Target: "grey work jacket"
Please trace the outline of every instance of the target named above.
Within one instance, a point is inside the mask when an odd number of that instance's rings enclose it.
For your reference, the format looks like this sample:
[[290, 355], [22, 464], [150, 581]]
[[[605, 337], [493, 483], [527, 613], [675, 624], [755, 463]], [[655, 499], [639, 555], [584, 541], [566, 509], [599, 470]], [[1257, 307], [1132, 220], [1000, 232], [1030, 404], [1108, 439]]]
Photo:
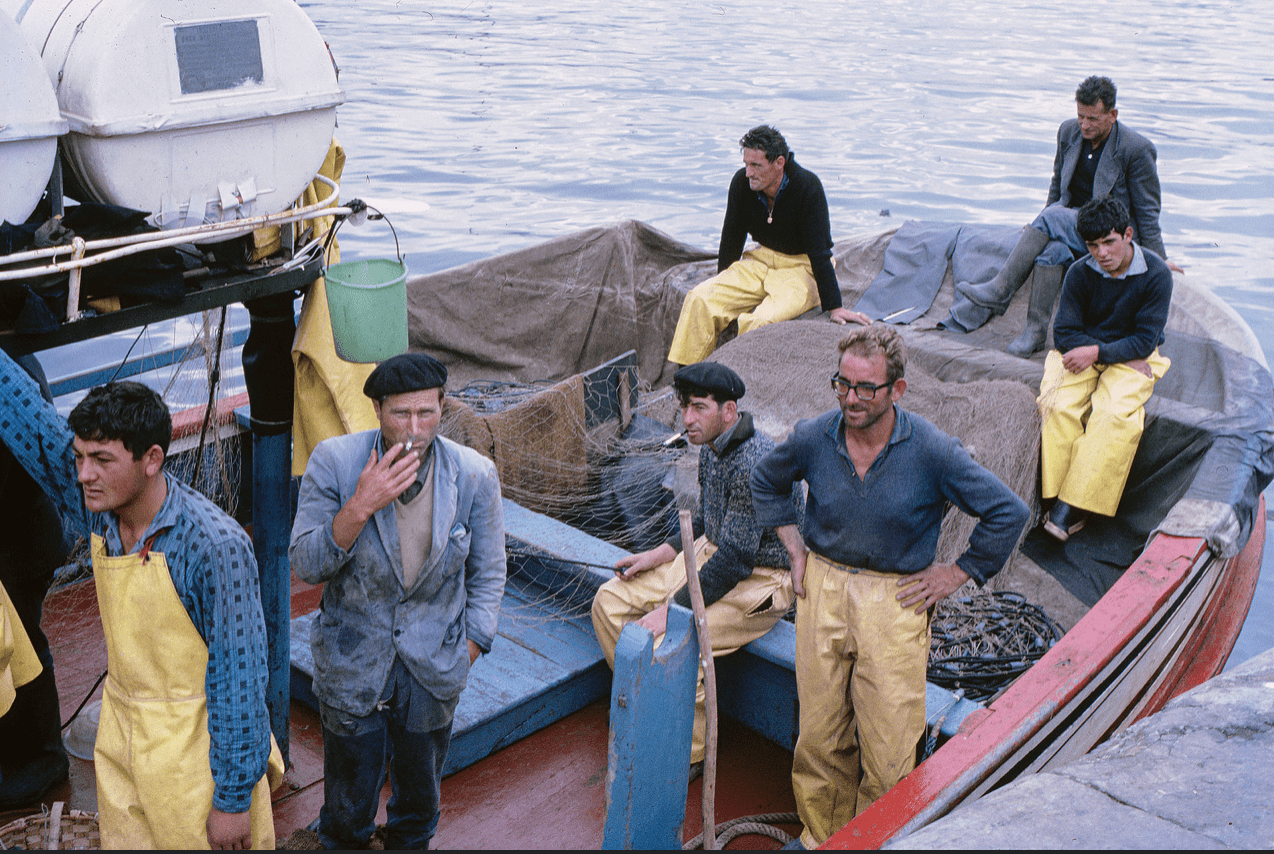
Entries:
[[337, 547], [331, 526], [338, 510], [353, 497], [360, 474], [379, 438], [378, 429], [323, 440], [311, 455], [302, 483], [289, 551], [292, 568], [308, 583], [326, 582], [311, 640], [315, 669], [314, 690], [322, 702], [356, 716], [369, 714], [382, 694], [395, 656], [401, 657], [413, 677], [440, 701], [456, 698], [464, 687], [469, 669], [467, 639], [489, 652], [494, 637], [507, 572], [500, 487], [494, 464], [477, 452], [439, 436], [434, 442], [433, 545], [431, 553], [410, 589], [404, 588], [401, 550], [393, 505], [381, 509], [369, 520], [348, 552]]

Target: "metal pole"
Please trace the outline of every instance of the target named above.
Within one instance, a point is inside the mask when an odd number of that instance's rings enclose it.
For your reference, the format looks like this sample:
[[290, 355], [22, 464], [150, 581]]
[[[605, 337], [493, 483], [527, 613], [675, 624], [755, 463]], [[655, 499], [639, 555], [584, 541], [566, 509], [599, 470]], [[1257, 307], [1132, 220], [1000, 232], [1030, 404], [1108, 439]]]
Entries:
[[704, 670], [706, 724], [705, 755], [702, 796], [703, 830], [703, 849], [717, 850], [714, 816], [718, 723], [715, 671], [703, 597], [697, 570], [691, 510], [680, 510], [679, 514], [683, 553], [687, 577], [687, 583], [696, 625], [701, 659]]
[[252, 327], [241, 353], [249, 396], [253, 439], [253, 543], [258, 565], [269, 649], [267, 700], [273, 733], [285, 760], [289, 765], [290, 647], [290, 625], [291, 611], [290, 566], [287, 554], [291, 524], [291, 434], [294, 375], [290, 347], [295, 333], [292, 291], [248, 303]]

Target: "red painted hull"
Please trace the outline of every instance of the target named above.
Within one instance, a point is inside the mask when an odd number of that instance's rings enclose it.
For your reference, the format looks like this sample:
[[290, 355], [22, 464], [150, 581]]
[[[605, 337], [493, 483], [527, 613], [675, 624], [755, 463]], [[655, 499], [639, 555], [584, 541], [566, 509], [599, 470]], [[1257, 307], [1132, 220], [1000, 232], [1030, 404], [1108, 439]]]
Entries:
[[877, 848], [895, 836], [905, 835], [1007, 781], [1081, 756], [1114, 732], [1161, 708], [1167, 701], [1221, 671], [1239, 633], [1255, 590], [1264, 547], [1266, 510], [1262, 498], [1252, 535], [1241, 554], [1223, 563], [1213, 560], [1202, 540], [1158, 535], [1116, 584], [1046, 656], [985, 711], [970, 716], [959, 733], [870, 808], [826, 842], [825, 848]]

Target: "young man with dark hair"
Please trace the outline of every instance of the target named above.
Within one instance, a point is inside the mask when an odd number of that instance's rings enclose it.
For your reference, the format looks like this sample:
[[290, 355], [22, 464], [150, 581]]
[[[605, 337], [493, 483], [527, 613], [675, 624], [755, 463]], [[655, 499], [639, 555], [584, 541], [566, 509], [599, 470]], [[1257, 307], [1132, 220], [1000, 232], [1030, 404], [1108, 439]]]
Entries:
[[1023, 231], [1004, 266], [991, 281], [979, 284], [958, 283], [948, 325], [971, 331], [1007, 309], [1010, 300], [1034, 270], [1026, 328], [1007, 348], [1007, 352], [1025, 358], [1043, 347], [1052, 310], [1065, 272], [1074, 259], [1084, 253], [1085, 245], [1075, 226], [1077, 212], [1088, 200], [1108, 195], [1121, 201], [1130, 216], [1139, 244], [1167, 260], [1159, 225], [1161, 202], [1154, 144], [1118, 120], [1115, 84], [1107, 77], [1089, 76], [1075, 90], [1077, 118], [1063, 122], [1058, 131], [1053, 173], [1045, 209]]
[[1056, 500], [1045, 522], [1046, 531], [1063, 541], [1082, 528], [1087, 513], [1114, 516], [1144, 427], [1144, 405], [1171, 362], [1156, 349], [1163, 343], [1172, 290], [1172, 275], [1163, 259], [1137, 245], [1127, 212], [1116, 198], [1099, 198], [1086, 203], [1078, 212], [1077, 227], [1088, 248], [1089, 257], [1075, 262], [1067, 272], [1053, 329], [1055, 349], [1048, 353], [1038, 401], [1042, 420], [1041, 497]]
[[[821, 183], [815, 174], [799, 166], [780, 132], [764, 124], [752, 129], [740, 139], [744, 165], [731, 180], [718, 255], [718, 275], [696, 286], [685, 298], [668, 357], [676, 365], [689, 365], [707, 358], [715, 348], [718, 335], [737, 318], [739, 334], [769, 323], [790, 319], [820, 305], [835, 323], [868, 322], [865, 316], [842, 307], [840, 290], [832, 260], [832, 243], [827, 200]], [[749, 234], [759, 245], [744, 252]]]
[[[925, 687], [930, 609], [972, 577], [981, 586], [1006, 564], [1029, 517], [1025, 504], [993, 474], [973, 460], [960, 443], [923, 418], [896, 406], [906, 389], [906, 350], [899, 331], [883, 323], [852, 330], [841, 342], [839, 363], [829, 382], [840, 406], [815, 418], [797, 422], [792, 435], [755, 466], [750, 483], [759, 524], [774, 529], [788, 552], [797, 601], [795, 663], [799, 705], [799, 734], [793, 757], [793, 789], [804, 830], [798, 843], [805, 848], [817, 847], [912, 770], [925, 725]], [[965, 552], [952, 564], [934, 563], [941, 522], [950, 505], [978, 519]], [[804, 521], [792, 513], [786, 497], [803, 479], [809, 487]]]
[[203, 496], [163, 470], [172, 427], [167, 407], [155, 392], [135, 382], [117, 382], [92, 390], [63, 423], [32, 381], [6, 355], [0, 358], [0, 389], [8, 417], [0, 420], [0, 435], [24, 467], [45, 488], [72, 529], [90, 536], [94, 576], [105, 635], [109, 668], [95, 750], [98, 805], [104, 848], [274, 847], [270, 786], [282, 780], [282, 760], [272, 741], [266, 704], [266, 635], [253, 547], [242, 527]]
[[[714, 658], [731, 653], [769, 631], [787, 611], [793, 599], [786, 552], [772, 530], [764, 530], [756, 521], [749, 485], [753, 465], [775, 445], [772, 440], [756, 431], [750, 413], [739, 411], [737, 402], [745, 392], [744, 382], [731, 368], [705, 361], [680, 369], [673, 380], [689, 442], [699, 447], [699, 498], [693, 516], [696, 554]], [[669, 601], [690, 608], [680, 533], [676, 532], [658, 547], [617, 561], [615, 578], [600, 586], [592, 606], [593, 624], [609, 665], [614, 668], [614, 652], [624, 625], [635, 620], [659, 638], [665, 631]], [[696, 766], [704, 760], [706, 722], [702, 669], [697, 686], [691, 761]], [[803, 497], [794, 489], [788, 496], [793, 514], [803, 513]]]

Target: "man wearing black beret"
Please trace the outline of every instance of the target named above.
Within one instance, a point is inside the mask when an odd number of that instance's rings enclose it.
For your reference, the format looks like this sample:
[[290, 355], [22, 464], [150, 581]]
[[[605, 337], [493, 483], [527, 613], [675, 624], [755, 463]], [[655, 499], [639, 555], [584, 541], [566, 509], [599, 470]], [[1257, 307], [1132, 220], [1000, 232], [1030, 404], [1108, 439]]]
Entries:
[[[769, 631], [791, 606], [793, 595], [787, 552], [773, 530], [761, 528], [755, 517], [749, 483], [753, 465], [776, 445], [771, 439], [755, 431], [751, 415], [736, 408], [746, 386], [735, 371], [714, 362], [702, 362], [679, 369], [673, 379], [689, 443], [700, 446], [699, 461], [700, 499], [693, 516], [696, 554], [714, 657], [729, 654]], [[592, 622], [609, 665], [614, 668], [614, 651], [623, 626], [635, 619], [658, 637], [665, 632], [668, 604], [671, 600], [689, 609], [684, 556], [679, 554], [681, 541], [678, 533], [656, 548], [618, 560], [615, 577], [599, 587], [592, 606]], [[705, 696], [701, 671], [697, 688], [691, 759], [695, 771], [702, 767], [705, 748]], [[803, 514], [803, 496], [794, 489], [791, 497], [794, 513]]]
[[426, 354], [408, 353], [383, 362], [369, 375], [363, 390], [371, 400], [381, 428], [327, 439], [314, 448], [302, 482], [289, 553], [292, 567], [309, 583], [327, 582], [311, 639], [324, 739], [325, 803], [315, 828], [326, 848], [366, 848], [372, 834], [386, 760], [391, 764], [392, 795], [387, 809], [386, 849], [427, 848], [439, 820], [439, 784], [450, 740], [453, 713], [473, 661], [492, 646], [505, 581], [506, 563], [500, 487], [494, 463], [474, 451], [438, 435], [447, 371], [441, 363]]

